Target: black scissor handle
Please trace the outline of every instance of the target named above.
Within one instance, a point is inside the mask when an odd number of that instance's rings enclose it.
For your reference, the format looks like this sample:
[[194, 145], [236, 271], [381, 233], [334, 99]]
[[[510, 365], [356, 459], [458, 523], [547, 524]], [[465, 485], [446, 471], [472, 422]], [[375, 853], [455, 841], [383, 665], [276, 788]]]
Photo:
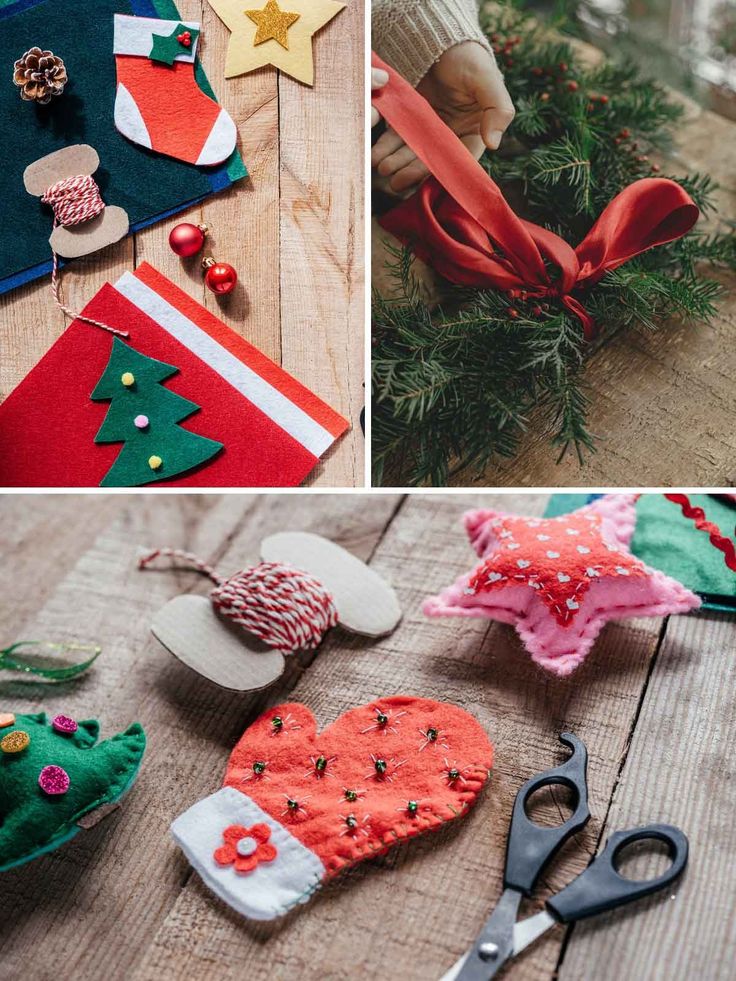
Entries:
[[[572, 754], [564, 764], [531, 778], [519, 789], [515, 800], [507, 846], [504, 882], [506, 887], [512, 888], [528, 896], [532, 893], [536, 880], [549, 859], [568, 838], [582, 828], [590, 818], [587, 788], [587, 750], [582, 741], [570, 733], [562, 733], [558, 739], [572, 749]], [[574, 813], [561, 825], [554, 827], [543, 827], [530, 820], [526, 813], [526, 804], [531, 795], [542, 787], [556, 784], [566, 786], [574, 792], [576, 801]]]
[[[652, 824], [627, 831], [616, 832], [608, 840], [604, 849], [574, 881], [546, 902], [548, 907], [562, 922], [570, 922], [598, 914], [651, 894], [669, 885], [683, 872], [688, 860], [688, 838], [679, 828], [664, 824]], [[660, 840], [668, 845], [672, 863], [662, 875], [653, 879], [640, 881], [625, 878], [616, 869], [616, 859], [623, 848], [636, 840]]]

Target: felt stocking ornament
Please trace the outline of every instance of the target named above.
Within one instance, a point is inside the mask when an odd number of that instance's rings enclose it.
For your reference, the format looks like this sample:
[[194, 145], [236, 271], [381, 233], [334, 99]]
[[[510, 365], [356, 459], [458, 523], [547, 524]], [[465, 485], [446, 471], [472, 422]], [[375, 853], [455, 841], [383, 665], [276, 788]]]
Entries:
[[117, 73], [117, 87], [114, 114], [116, 128], [130, 140], [156, 152], [197, 165], [210, 166], [224, 162], [234, 150], [237, 136], [235, 124], [229, 114], [199, 88], [194, 74], [196, 51], [200, 32], [198, 23], [137, 17], [116, 14], [114, 18], [114, 50]]
[[206, 884], [239, 913], [257, 920], [270, 920], [307, 901], [317, 888], [344, 868], [383, 852], [393, 845], [467, 813], [488, 777], [494, 751], [483, 729], [470, 714], [452, 705], [424, 699], [396, 695], [350, 710], [320, 734], [310, 710], [302, 704], [285, 704], [264, 712], [241, 738], [230, 756], [223, 788], [194, 805], [172, 823], [172, 834]]
[[19, 715], [0, 712], [0, 872], [29, 861], [58, 847], [111, 810], [134, 782], [145, 750], [145, 734], [138, 722], [108, 740], [98, 743], [99, 723], [95, 720], [76, 721], [68, 716], [58, 715], [49, 721], [44, 713]]
[[468, 511], [464, 519], [471, 543], [483, 561], [437, 596], [429, 598], [422, 607], [426, 615], [484, 617], [513, 625], [534, 661], [559, 676], [569, 675], [584, 659], [606, 621], [635, 616], [660, 616], [692, 610], [701, 604], [697, 596], [675, 580], [647, 566], [630, 552], [629, 545], [634, 531], [636, 495], [608, 495], [564, 516], [544, 519], [487, 510]]

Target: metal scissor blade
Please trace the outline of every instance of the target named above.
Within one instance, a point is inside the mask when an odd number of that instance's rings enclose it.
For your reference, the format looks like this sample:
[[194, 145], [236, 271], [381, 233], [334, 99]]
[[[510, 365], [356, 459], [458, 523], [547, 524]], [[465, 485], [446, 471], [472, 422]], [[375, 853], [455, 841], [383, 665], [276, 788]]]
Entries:
[[559, 922], [543, 909], [542, 911], [515, 924], [513, 931], [513, 956], [517, 955]]
[[506, 888], [503, 893], [495, 909], [487, 921], [470, 950], [443, 976], [442, 981], [490, 981], [513, 954], [514, 940], [514, 926], [522, 894], [514, 889]]

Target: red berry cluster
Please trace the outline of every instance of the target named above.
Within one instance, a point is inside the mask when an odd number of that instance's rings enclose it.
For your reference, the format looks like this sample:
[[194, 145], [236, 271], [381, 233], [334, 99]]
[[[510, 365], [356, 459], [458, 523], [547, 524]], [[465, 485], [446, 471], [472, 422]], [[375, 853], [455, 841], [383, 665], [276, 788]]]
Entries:
[[181, 44], [186, 47], [191, 47], [191, 35], [190, 31], [186, 31], [181, 34], [177, 35], [177, 41]]
[[497, 34], [491, 34], [490, 39], [494, 54], [503, 61], [503, 65], [508, 68], [513, 67], [514, 62], [512, 56], [513, 49], [522, 42], [521, 36], [515, 36], [503, 39]]
[[569, 68], [567, 62], [560, 62], [556, 66], [548, 67], [535, 66], [531, 70], [533, 76], [546, 79], [546, 90], [540, 94], [541, 101], [545, 102], [549, 101], [555, 84], [564, 84], [568, 92], [575, 93], [579, 88], [579, 83], [574, 79], [568, 78]]
[[[507, 291], [508, 299], [526, 301], [528, 298], [528, 291], [521, 289], [513, 289]], [[545, 303], [540, 304], [538, 303], [531, 308], [531, 314], [535, 317], [541, 317], [549, 308], [549, 304]], [[511, 306], [506, 310], [511, 319], [518, 319], [520, 312], [515, 307]]]
[[[649, 163], [649, 158], [646, 154], [638, 153], [639, 149], [639, 145], [637, 141], [630, 140], [631, 134], [630, 129], [624, 128], [619, 131], [614, 141], [617, 145], [621, 145], [623, 150], [633, 155], [636, 162], [643, 165]], [[657, 173], [662, 169], [658, 163], [650, 163], [649, 170], [654, 173]]]

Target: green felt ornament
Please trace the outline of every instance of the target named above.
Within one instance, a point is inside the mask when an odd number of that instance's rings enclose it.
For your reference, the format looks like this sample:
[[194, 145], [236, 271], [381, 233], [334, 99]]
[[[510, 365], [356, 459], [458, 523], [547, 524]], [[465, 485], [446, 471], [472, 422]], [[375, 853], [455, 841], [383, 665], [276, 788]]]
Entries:
[[137, 486], [174, 476], [202, 464], [222, 449], [222, 444], [184, 429], [177, 424], [199, 409], [197, 404], [164, 387], [163, 382], [179, 370], [175, 367], [145, 356], [115, 337], [107, 366], [91, 395], [92, 400], [111, 400], [108, 412], [95, 438], [96, 443], [124, 442], [123, 448], [99, 486]]
[[[152, 49], [149, 56], [152, 60], [172, 66], [177, 56], [191, 52], [200, 32], [196, 29], [187, 27], [180, 22], [170, 36], [154, 35]], [[189, 43], [185, 43], [178, 39], [186, 37]]]
[[[132, 784], [137, 774], [146, 744], [145, 734], [140, 724], [134, 723], [124, 732], [98, 744], [99, 724], [96, 720], [75, 721], [59, 715], [50, 723], [44, 713], [11, 716], [0, 715], [0, 872], [24, 863], [54, 849], [78, 833], [80, 819], [101, 807], [111, 805], [118, 801]], [[65, 776], [60, 779], [59, 767]]]

